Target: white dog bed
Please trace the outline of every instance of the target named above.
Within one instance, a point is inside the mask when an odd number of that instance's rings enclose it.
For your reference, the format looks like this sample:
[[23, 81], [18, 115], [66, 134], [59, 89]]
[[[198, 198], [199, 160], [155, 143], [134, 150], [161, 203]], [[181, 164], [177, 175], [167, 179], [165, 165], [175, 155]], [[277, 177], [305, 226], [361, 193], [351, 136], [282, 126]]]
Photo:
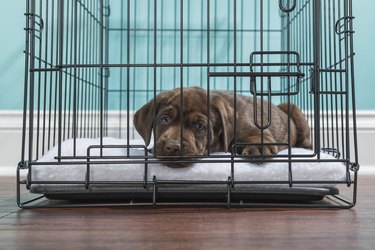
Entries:
[[[149, 164], [148, 171], [148, 180], [152, 180], [153, 176], [157, 176], [157, 180], [180, 180], [203, 181], [226, 181], [231, 174], [231, 163], [209, 163], [203, 158], [202, 161], [183, 168], [171, 168], [161, 164]], [[339, 162], [293, 162], [292, 167], [294, 181], [334, 181], [341, 182], [346, 180], [346, 168], [344, 164]], [[236, 163], [235, 166], [234, 176], [236, 181], [288, 181], [288, 163], [266, 162], [261, 164], [245, 163]], [[90, 167], [90, 181], [143, 181], [144, 173], [144, 164], [92, 164]], [[39, 181], [58, 181], [56, 182], [69, 181], [71, 182], [78, 181], [84, 182], [86, 177], [86, 164], [80, 165], [36, 165], [32, 166], [31, 178], [32, 182]], [[33, 184], [30, 191], [35, 193], [56, 194], [85, 193], [89, 192], [94, 193], [99, 192], [112, 193], [127, 192], [126, 187], [119, 185], [90, 185], [88, 190], [84, 185], [74, 184]], [[76, 139], [76, 156], [86, 156], [88, 147], [92, 145], [100, 145], [99, 139]], [[292, 190], [286, 185], [275, 185], [266, 187], [264, 184], [260, 190], [258, 186], [253, 185], [252, 190], [257, 190], [257, 192], [268, 191], [275, 193], [279, 191]], [[109, 149], [103, 149], [103, 156], [126, 156], [127, 152], [127, 148], [113, 148]], [[61, 144], [61, 156], [73, 156], [73, 140], [67, 140]], [[57, 147], [55, 147], [38, 160], [38, 162], [56, 162], [57, 151]], [[126, 140], [110, 138], [103, 138], [103, 145], [126, 145]], [[312, 155], [312, 151], [299, 148], [293, 148], [292, 154]], [[140, 149], [130, 149], [130, 155], [144, 155], [144, 150]], [[99, 149], [91, 149], [90, 156], [99, 156]], [[335, 159], [330, 155], [322, 153], [321, 159]], [[131, 141], [131, 145], [139, 145], [142, 141]], [[218, 155], [228, 155], [227, 161], [230, 157], [229, 154], [221, 153], [215, 153]], [[311, 189], [312, 185], [304, 185], [305, 189]], [[293, 190], [299, 190], [301, 186], [296, 185]], [[278, 153], [281, 154], [287, 154], [287, 149]], [[329, 185], [327, 189], [332, 190], [333, 185]], [[319, 187], [315, 185], [314, 190], [319, 190]], [[323, 187], [327, 188], [327, 184]], [[308, 159], [314, 159], [310, 157]]]

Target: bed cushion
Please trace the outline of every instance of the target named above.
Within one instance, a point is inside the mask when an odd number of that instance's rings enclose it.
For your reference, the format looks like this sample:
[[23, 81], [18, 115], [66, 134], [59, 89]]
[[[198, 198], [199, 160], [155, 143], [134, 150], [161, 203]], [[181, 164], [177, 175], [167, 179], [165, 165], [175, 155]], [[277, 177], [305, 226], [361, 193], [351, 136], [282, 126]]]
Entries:
[[[149, 164], [148, 173], [148, 180], [152, 180], [154, 175], [159, 180], [183, 180], [226, 181], [231, 172], [231, 163], [208, 163], [206, 158], [185, 168], [171, 168], [161, 164]], [[339, 162], [296, 162], [292, 164], [294, 181], [346, 181], [346, 168], [344, 164]], [[288, 181], [288, 163], [272, 162], [259, 164], [242, 162], [235, 164], [235, 172], [234, 176], [236, 181]], [[92, 164], [90, 171], [90, 181], [142, 181], [144, 173], [144, 164]], [[111, 194], [129, 192], [135, 194], [137, 190], [141, 192], [142, 187], [126, 187], [119, 185], [92, 185], [86, 190], [84, 185], [64, 184], [33, 184], [30, 192], [50, 194], [70, 194], [86, 192]], [[86, 176], [86, 165], [45, 165], [32, 165], [32, 181], [84, 181]], [[265, 186], [251, 185], [251, 193], [270, 193], [274, 194], [287, 192], [291, 194], [306, 193], [315, 193], [319, 190], [322, 195], [332, 192], [333, 185], [325, 185], [321, 191], [322, 186], [317, 185], [313, 188], [309, 185], [298, 185], [294, 186], [294, 191], [286, 185], [272, 185]], [[92, 145], [99, 145], [99, 139], [76, 139], [76, 156], [86, 156], [88, 147]], [[61, 156], [73, 156], [73, 139], [62, 142], [61, 149]], [[103, 149], [103, 156], [125, 156], [128, 150], [124, 148]], [[55, 147], [38, 160], [38, 162], [57, 162], [54, 158], [57, 154], [57, 147]], [[126, 145], [126, 140], [111, 138], [103, 138], [103, 145]], [[299, 148], [292, 148], [292, 154], [312, 154], [312, 151]], [[130, 149], [130, 155], [144, 155], [144, 149]], [[330, 154], [321, 153], [321, 159], [335, 159]], [[99, 149], [92, 149], [91, 156], [99, 155]], [[140, 145], [141, 141], [133, 140], [130, 145]], [[230, 155], [226, 153], [214, 153], [218, 155], [227, 155], [230, 160]], [[287, 150], [283, 150], [278, 154], [287, 154]]]

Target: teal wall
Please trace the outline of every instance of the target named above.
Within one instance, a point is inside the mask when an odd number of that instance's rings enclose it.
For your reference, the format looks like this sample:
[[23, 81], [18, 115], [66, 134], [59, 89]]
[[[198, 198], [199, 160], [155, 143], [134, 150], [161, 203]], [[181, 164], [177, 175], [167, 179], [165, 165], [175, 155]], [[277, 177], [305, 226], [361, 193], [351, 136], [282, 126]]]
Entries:
[[354, 0], [353, 12], [355, 17], [354, 24], [355, 33], [354, 36], [355, 40], [354, 47], [356, 55], [355, 58], [355, 69], [356, 91], [357, 109], [375, 109], [375, 98], [374, 94], [375, 76], [374, 78], [375, 70], [375, 17], [374, 13], [375, 7], [375, 0], [364, 0], [356, 1]]
[[23, 29], [25, 21], [25, 1], [6, 1], [2, 0], [0, 3], [0, 109], [21, 109], [23, 104], [24, 64], [24, 53], [23, 55], [25, 33]]
[[[23, 53], [24, 45], [24, 25], [25, 19], [24, 15], [25, 9], [25, 1], [1, 1], [0, 4], [0, 68], [0, 109], [5, 110], [14, 110], [21, 109], [23, 104], [24, 65], [24, 57]], [[354, 1], [354, 15], [356, 18], [354, 22], [355, 32], [355, 42], [354, 46], [356, 55], [355, 60], [356, 86], [357, 108], [362, 110], [367, 109], [375, 109], [375, 100], [373, 92], [375, 81], [371, 73], [375, 72], [375, 27], [374, 29], [375, 21], [373, 12], [375, 9], [375, 0], [362, 0], [360, 1]]]

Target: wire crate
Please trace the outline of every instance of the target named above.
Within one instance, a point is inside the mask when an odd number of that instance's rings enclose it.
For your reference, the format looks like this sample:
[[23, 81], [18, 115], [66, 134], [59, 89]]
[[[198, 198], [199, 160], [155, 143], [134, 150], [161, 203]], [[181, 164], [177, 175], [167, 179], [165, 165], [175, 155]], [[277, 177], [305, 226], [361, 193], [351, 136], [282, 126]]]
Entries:
[[[23, 196], [22, 189], [32, 189], [33, 185], [77, 185], [88, 190], [94, 185], [132, 186], [144, 190], [145, 196], [139, 203], [122, 193], [116, 203], [106, 201], [106, 205], [201, 205], [315, 207], [351, 208], [356, 204], [358, 161], [354, 69], [352, 0], [278, 0], [94, 0], [54, 0], [48, 1], [26, 0], [26, 24], [24, 101], [21, 161], [17, 167], [17, 202], [21, 208], [62, 205], [61, 203], [51, 204], [45, 201], [46, 194], [30, 198], [30, 194]], [[234, 139], [229, 159], [210, 152], [204, 157], [188, 157], [182, 154], [175, 159], [166, 161], [150, 153], [146, 145], [134, 142], [141, 137], [133, 126], [134, 112], [162, 92], [178, 88], [181, 94], [190, 86], [197, 86], [206, 90], [208, 95], [219, 90], [252, 97], [263, 101], [260, 108], [263, 116], [267, 105], [287, 103], [290, 116], [290, 105], [294, 104], [302, 110], [311, 129], [312, 152], [301, 156], [293, 153], [290, 138], [283, 144], [288, 152], [281, 156], [268, 157], [262, 153], [259, 157], [245, 157], [233, 150], [244, 145]], [[241, 185], [256, 185], [267, 187], [283, 185], [290, 189], [303, 185], [333, 185], [349, 199], [337, 194], [326, 195], [323, 203], [279, 202], [262, 201], [257, 198], [235, 198]], [[147, 172], [157, 163], [203, 163], [211, 164], [228, 163], [231, 170], [226, 181], [163, 180], [155, 176], [149, 178]], [[293, 177], [294, 165], [299, 162], [335, 162], [343, 164], [346, 174], [344, 181], [330, 180], [296, 181]], [[246, 162], [261, 164], [281, 162], [288, 165], [287, 179], [280, 181], [237, 181], [236, 176], [236, 165]], [[95, 182], [90, 176], [91, 168], [98, 164], [114, 164], [124, 168], [131, 163], [142, 164], [143, 180]], [[86, 170], [84, 179], [77, 181], [70, 180], [58, 181], [46, 180], [37, 182], [33, 177], [33, 169], [44, 165], [53, 165], [57, 169], [64, 165], [84, 165]], [[201, 190], [180, 201], [163, 200], [163, 188], [167, 187], [177, 195], [183, 194], [185, 185]], [[79, 138], [98, 138], [98, 143], [87, 146], [87, 155], [77, 154]], [[262, 135], [272, 121], [270, 117], [257, 121]], [[41, 158], [55, 147], [53, 161], [41, 162]], [[124, 155], [107, 156], [102, 152], [122, 148]], [[119, 146], [104, 142], [107, 136], [123, 140]], [[63, 142], [70, 139], [70, 154], [64, 153]], [[144, 155], [132, 156], [130, 152], [136, 148]], [[94, 205], [91, 200], [80, 204], [86, 206]], [[322, 158], [322, 153], [334, 156], [329, 159]], [[224, 191], [216, 193], [211, 190], [219, 187]], [[97, 156], [89, 155], [95, 150], [100, 151]], [[262, 139], [260, 149], [266, 146]], [[80, 206], [77, 202], [68, 206]], [[215, 195], [215, 200], [206, 199]], [[151, 141], [156, 145], [155, 136]]]

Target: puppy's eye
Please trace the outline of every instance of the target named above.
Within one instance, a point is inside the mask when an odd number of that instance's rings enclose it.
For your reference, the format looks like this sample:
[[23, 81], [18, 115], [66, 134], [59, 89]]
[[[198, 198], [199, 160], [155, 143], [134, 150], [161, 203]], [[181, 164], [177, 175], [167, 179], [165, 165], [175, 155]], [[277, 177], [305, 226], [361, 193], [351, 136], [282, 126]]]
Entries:
[[170, 121], [170, 117], [168, 116], [162, 116], [160, 119], [160, 123], [163, 124], [168, 124]]
[[199, 130], [201, 130], [205, 128], [205, 126], [202, 122], [198, 122], [194, 124], [194, 127]]

